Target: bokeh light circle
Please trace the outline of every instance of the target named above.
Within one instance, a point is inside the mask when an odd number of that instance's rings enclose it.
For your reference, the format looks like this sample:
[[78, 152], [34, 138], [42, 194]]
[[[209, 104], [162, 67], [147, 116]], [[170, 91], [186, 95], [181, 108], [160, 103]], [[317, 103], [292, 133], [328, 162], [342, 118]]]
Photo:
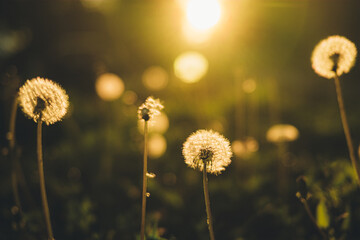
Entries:
[[[159, 115], [154, 116], [154, 120], [149, 123], [148, 131], [151, 133], [165, 133], [169, 127], [169, 120], [167, 116], [164, 112], [160, 112], [162, 113]], [[144, 121], [140, 120], [138, 120], [138, 129], [140, 133], [144, 133]]]
[[187, 83], [193, 83], [198, 81], [207, 73], [208, 69], [208, 60], [201, 54], [197, 52], [190, 51], [188, 52], [183, 53], [176, 58], [174, 64], [174, 72], [176, 76], [177, 77], [183, 81]]
[[121, 96], [125, 89], [124, 84], [121, 78], [115, 74], [111, 73], [104, 73], [97, 78], [95, 87], [97, 93], [100, 98], [106, 101], [112, 101], [117, 99]]
[[149, 89], [150, 90], [161, 90], [165, 88], [167, 86], [169, 77], [168, 78], [168, 74], [162, 67], [158, 66], [151, 66], [145, 70], [142, 76], [142, 81], [145, 87]]
[[148, 148], [149, 146], [149, 156], [153, 158], [158, 158], [162, 156], [165, 152], [167, 148], [167, 144], [166, 140], [164, 136], [160, 134], [151, 134], [149, 137]]
[[269, 128], [269, 129], [266, 134], [266, 137], [269, 142], [279, 143], [284, 142], [289, 142], [294, 141], [299, 138], [299, 133], [298, 129], [294, 126], [289, 124], [276, 124]]
[[242, 84], [242, 87], [244, 92], [249, 94], [254, 92], [255, 91], [257, 86], [256, 81], [252, 78], [248, 78], [250, 79], [246, 79]]

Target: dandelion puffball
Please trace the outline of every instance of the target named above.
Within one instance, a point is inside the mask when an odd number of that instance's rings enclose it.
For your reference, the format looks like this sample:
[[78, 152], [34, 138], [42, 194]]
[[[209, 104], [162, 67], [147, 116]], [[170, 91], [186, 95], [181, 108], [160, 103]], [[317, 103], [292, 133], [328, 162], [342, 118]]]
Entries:
[[345, 37], [334, 35], [336, 36], [331, 36], [326, 39], [322, 40], [315, 48], [312, 54], [311, 60], [312, 62], [312, 67], [317, 74], [323, 77], [330, 79], [335, 77], [335, 70], [338, 77], [344, 73], [348, 73], [353, 66], [355, 62], [357, 51], [355, 44], [346, 38]]
[[211, 130], [198, 130], [190, 135], [187, 139], [183, 145], [183, 155], [185, 159], [185, 163], [190, 167], [202, 171], [204, 166], [204, 161], [206, 161], [206, 171], [210, 173], [217, 174], [221, 173], [231, 162], [232, 153], [229, 141], [224, 137], [220, 134]]
[[23, 112], [30, 118], [37, 122], [39, 118], [48, 125], [56, 122], [62, 119], [66, 113], [69, 105], [68, 96], [65, 91], [61, 86], [50, 80], [38, 77], [26, 81], [24, 85], [20, 87], [18, 97], [19, 103], [22, 108]]
[[160, 112], [164, 107], [161, 103], [159, 99], [155, 99], [151, 96], [146, 99], [146, 100], [138, 109], [138, 117], [140, 120], [142, 119], [146, 121], [153, 120], [154, 117], [160, 114]]
[[267, 132], [266, 137], [269, 142], [279, 143], [284, 142], [288, 142], [293, 141], [297, 139], [299, 135], [299, 131], [298, 130], [295, 126], [288, 124], [278, 124], [269, 128], [269, 130]]

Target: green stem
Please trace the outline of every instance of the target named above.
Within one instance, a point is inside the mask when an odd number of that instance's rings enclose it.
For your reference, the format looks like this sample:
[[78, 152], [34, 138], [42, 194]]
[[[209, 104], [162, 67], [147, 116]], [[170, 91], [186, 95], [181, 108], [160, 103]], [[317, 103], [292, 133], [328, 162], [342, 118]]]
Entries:
[[326, 235], [321, 229], [318, 225], [314, 216], [311, 211], [309, 207], [306, 199], [302, 198], [300, 200], [303, 204], [306, 211], [310, 219], [313, 223], [324, 240], [328, 239]]
[[45, 186], [45, 182], [43, 166], [42, 142], [42, 125], [41, 114], [38, 120], [37, 131], [37, 146], [38, 166], [39, 176], [40, 182], [40, 186], [42, 201], [43, 210], [48, 234], [48, 239], [50, 240], [54, 240], [50, 218], [50, 216], [47, 198]]
[[145, 238], [145, 226], [146, 208], [146, 204], [147, 184], [147, 175], [146, 177], [147, 171], [147, 162], [148, 144], [147, 140], [148, 128], [148, 122], [146, 121], [144, 121], [144, 149], [143, 168], [143, 180], [142, 199], [142, 203], [141, 222], [141, 240], [144, 240]]
[[213, 228], [212, 223], [212, 218], [210, 205], [210, 201], [208, 187], [208, 181], [206, 169], [206, 161], [202, 161], [204, 162], [203, 171], [203, 185], [205, 202], [207, 217], [207, 223], [211, 240], [215, 240]]
[[355, 152], [353, 146], [352, 140], [349, 127], [347, 120], [346, 113], [344, 105], [339, 78], [336, 73], [334, 78], [336, 89], [338, 103], [343, 127], [346, 140], [350, 157], [352, 164], [357, 176], [358, 184], [360, 184], [360, 170], [359, 165], [355, 156]]

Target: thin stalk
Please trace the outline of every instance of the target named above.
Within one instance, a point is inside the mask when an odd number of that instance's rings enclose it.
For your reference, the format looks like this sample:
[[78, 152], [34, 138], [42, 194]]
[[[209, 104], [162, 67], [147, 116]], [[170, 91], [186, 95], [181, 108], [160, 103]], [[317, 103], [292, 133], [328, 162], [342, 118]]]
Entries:
[[13, 102], [11, 110], [11, 114], [10, 119], [8, 136], [10, 157], [12, 161], [12, 171], [11, 175], [13, 192], [14, 198], [15, 203], [18, 208], [20, 216], [22, 216], [22, 208], [21, 204], [19, 191], [18, 186], [18, 180], [19, 174], [17, 170], [18, 162], [15, 151], [15, 126], [16, 120], [17, 106], [18, 104], [17, 99], [17, 95], [16, 95]]
[[143, 180], [142, 199], [142, 203], [141, 222], [141, 240], [144, 240], [145, 238], [145, 225], [146, 209], [146, 205], [147, 185], [147, 163], [148, 145], [148, 141], [147, 137], [148, 133], [148, 123], [145, 119], [144, 124], [144, 149], [143, 168]]
[[328, 239], [327, 235], [324, 233], [318, 225], [314, 216], [311, 211], [309, 207], [306, 199], [302, 198], [300, 200], [303, 204], [306, 211], [310, 219], [313, 223], [324, 240]]
[[355, 156], [355, 152], [353, 146], [352, 140], [348, 123], [346, 115], [342, 93], [339, 78], [336, 73], [334, 78], [336, 89], [338, 103], [343, 127], [346, 140], [350, 157], [352, 164], [357, 176], [358, 184], [360, 184], [360, 170], [359, 165]]
[[40, 186], [42, 201], [43, 210], [47, 229], [48, 235], [48, 239], [50, 240], [54, 240], [54, 238], [50, 219], [50, 215], [49, 210], [47, 198], [45, 186], [45, 182], [43, 166], [42, 142], [42, 127], [41, 114], [38, 120], [37, 131], [37, 149], [38, 163], [38, 167], [40, 182]]
[[215, 240], [213, 228], [212, 222], [212, 218], [210, 205], [210, 201], [208, 187], [208, 181], [206, 169], [206, 161], [202, 161], [204, 162], [203, 171], [203, 185], [205, 202], [207, 217], [207, 223], [211, 240]]

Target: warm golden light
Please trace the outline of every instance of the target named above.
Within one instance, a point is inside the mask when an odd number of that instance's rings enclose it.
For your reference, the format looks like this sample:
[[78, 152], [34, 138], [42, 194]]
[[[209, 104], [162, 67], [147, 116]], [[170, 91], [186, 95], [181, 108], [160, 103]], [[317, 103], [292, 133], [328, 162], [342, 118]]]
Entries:
[[240, 140], [236, 140], [232, 142], [231, 147], [235, 155], [235, 156], [239, 157], [243, 156], [247, 152], [245, 144], [241, 141]]
[[38, 77], [26, 81], [24, 85], [19, 89], [18, 98], [19, 105], [21, 106], [23, 111], [28, 117], [33, 119], [37, 123], [39, 119], [48, 125], [49, 125], [61, 120], [65, 115], [67, 111], [69, 104], [68, 100], [68, 96], [65, 91], [61, 86], [54, 82], [50, 80], [45, 78]]
[[259, 149], [259, 144], [257, 140], [255, 138], [251, 137], [247, 137], [246, 141], [245, 139], [245, 144], [247, 151], [253, 153], [253, 152], [257, 152]]
[[234, 153], [237, 157], [245, 157], [249, 155], [258, 151], [259, 149], [259, 144], [257, 140], [255, 138], [251, 137], [245, 137], [247, 138], [242, 141], [240, 140], [234, 140], [231, 145], [232, 149]]
[[267, 132], [266, 137], [269, 142], [279, 143], [284, 142], [288, 142], [293, 141], [297, 139], [299, 135], [299, 131], [298, 130], [295, 126], [288, 124], [279, 124], [272, 126]]
[[114, 74], [110, 73], [106, 73], [99, 76], [96, 81], [96, 87], [95, 85], [96, 91], [97, 93], [100, 98], [106, 101], [112, 101], [118, 99], [122, 94], [124, 90], [124, 84], [121, 78]]
[[187, 19], [191, 26], [198, 30], [206, 30], [212, 27], [216, 24], [217, 24], [220, 19], [221, 13], [221, 7], [218, 1], [216, 0], [189, 0], [186, 6], [186, 15]]
[[311, 60], [313, 69], [319, 75], [326, 78], [330, 79], [335, 77], [335, 70], [338, 77], [344, 73], [348, 73], [353, 66], [354, 66], [357, 54], [357, 50], [355, 44], [346, 38], [342, 36], [335, 35], [331, 36], [317, 44], [312, 54]]
[[[165, 133], [167, 130], [169, 126], [169, 121], [167, 115], [164, 113], [162, 111], [160, 115], [158, 115], [154, 116], [153, 121], [151, 121], [148, 130], [151, 133]], [[139, 120], [138, 123], [138, 129], [140, 133], [144, 133], [144, 126], [143, 121]]]
[[254, 79], [250, 78], [246, 80], [242, 83], [242, 87], [244, 92], [249, 94], [252, 93], [256, 90], [257, 84], [256, 86], [256, 81]]
[[158, 158], [162, 156], [165, 152], [167, 147], [167, 143], [165, 138], [160, 134], [151, 134], [149, 138], [149, 144], [148, 142], [149, 152], [149, 156], [153, 158]]
[[134, 105], [138, 98], [137, 94], [134, 91], [128, 90], [124, 92], [123, 97], [122, 99], [125, 104], [130, 105]]
[[177, 57], [175, 60], [174, 65], [174, 71], [176, 76], [183, 81], [187, 83], [193, 83], [198, 81], [207, 73], [208, 67], [208, 62], [206, 58], [202, 55], [200, 53], [194, 52], [185, 52]]
[[205, 42], [211, 37], [212, 33], [212, 31], [200, 31], [196, 29], [195, 29], [187, 23], [186, 23], [182, 25], [182, 30], [185, 38], [188, 42], [196, 44], [200, 44]]
[[168, 74], [162, 67], [158, 66], [153, 66], [148, 68], [144, 71], [144, 72], [142, 76], [142, 81], [145, 87], [149, 89], [150, 90], [161, 90], [165, 88], [167, 84], [169, 79]]

